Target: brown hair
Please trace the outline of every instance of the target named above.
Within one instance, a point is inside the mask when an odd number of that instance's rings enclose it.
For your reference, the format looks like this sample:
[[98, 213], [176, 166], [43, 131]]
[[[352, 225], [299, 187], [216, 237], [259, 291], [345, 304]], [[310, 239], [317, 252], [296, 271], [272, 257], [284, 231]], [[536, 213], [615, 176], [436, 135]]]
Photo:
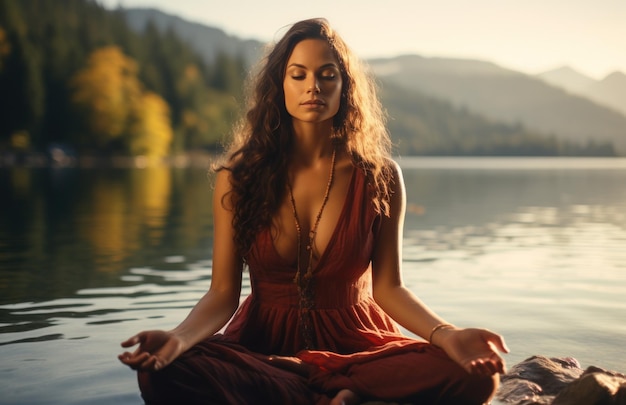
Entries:
[[260, 68], [252, 77], [247, 113], [235, 129], [233, 141], [228, 150], [225, 163], [216, 169], [230, 171], [232, 190], [230, 205], [234, 210], [235, 239], [240, 255], [245, 256], [258, 232], [271, 224], [271, 220], [283, 200], [287, 182], [287, 168], [293, 140], [291, 118], [286, 109], [283, 90], [283, 83], [287, 62], [295, 46], [304, 39], [321, 39], [328, 43], [338, 61], [342, 77], [342, 90], [339, 110], [333, 119], [334, 139], [344, 144], [355, 165], [365, 171], [373, 190], [372, 201], [378, 213], [388, 214], [391, 172], [390, 161], [390, 142], [381, 105], [376, 94], [375, 83], [358, 60], [325, 19], [310, 19], [295, 23], [264, 57]]

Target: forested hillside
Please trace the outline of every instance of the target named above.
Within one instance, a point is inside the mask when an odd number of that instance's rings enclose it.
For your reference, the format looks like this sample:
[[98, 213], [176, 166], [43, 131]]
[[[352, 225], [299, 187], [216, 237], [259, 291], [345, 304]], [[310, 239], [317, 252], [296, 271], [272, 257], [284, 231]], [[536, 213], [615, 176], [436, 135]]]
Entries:
[[604, 142], [592, 142], [576, 143], [528, 130], [520, 124], [515, 125], [491, 121], [466, 109], [455, 107], [451, 103], [427, 96], [414, 90], [409, 90], [384, 80], [381, 93], [383, 104], [387, 107], [389, 116], [388, 126], [393, 136], [396, 148], [404, 154], [428, 155], [475, 156], [614, 156], [615, 152], [611, 144]]
[[210, 65], [171, 30], [160, 31], [150, 23], [142, 33], [130, 29], [123, 15], [103, 8], [95, 2], [86, 0], [0, 0], [0, 110], [3, 118], [0, 122], [0, 149], [44, 151], [53, 143], [60, 143], [76, 149], [80, 153], [147, 155], [159, 156], [182, 150], [214, 148], [222, 142], [237, 111], [246, 66], [242, 59], [220, 53]]
[[[398, 153], [424, 155], [587, 155], [613, 156], [616, 152], [610, 141], [584, 139], [575, 141], [548, 135], [542, 131], [532, 130], [522, 123], [507, 124], [504, 119], [490, 118], [466, 108], [460, 108], [443, 98], [427, 95], [411, 84], [393, 85], [393, 80], [386, 80], [385, 75], [378, 75], [384, 84], [381, 96], [390, 116], [389, 127]], [[259, 41], [238, 39], [227, 35], [221, 31], [152, 9], [127, 9], [123, 11], [132, 27], [140, 30], [151, 20], [163, 29], [169, 27], [174, 30], [202, 55], [206, 61], [211, 61], [217, 50], [241, 52], [249, 61], [261, 54], [262, 45]], [[474, 65], [473, 61], [461, 61], [455, 66], [459, 73]], [[381, 60], [372, 60], [375, 68]]]
[[[81, 155], [141, 155], [158, 157], [193, 151], [215, 151], [220, 149], [240, 111], [244, 78], [255, 52], [260, 52], [260, 42], [229, 37], [217, 29], [190, 22], [153, 10], [106, 10], [93, 0], [0, 0], [0, 152], [21, 153], [44, 153], [58, 146]], [[572, 142], [530, 130], [520, 124], [505, 124], [405, 86], [398, 86], [384, 76], [379, 76], [383, 79], [381, 96], [390, 116], [389, 126], [397, 153], [440, 155], [615, 155], [614, 147], [608, 142]]]
[[374, 69], [381, 78], [407, 90], [415, 90], [440, 99], [447, 100], [453, 105], [459, 108], [464, 108], [491, 120], [515, 125], [520, 124], [530, 131], [553, 135], [556, 140], [580, 144], [595, 143], [609, 144], [622, 154], [626, 154], [626, 116], [613, 109], [602, 106], [585, 97], [571, 94], [561, 89], [549, 85], [542, 80], [483, 61], [440, 58], [427, 58], [415, 55], [407, 55], [394, 58], [374, 60], [370, 61]]
[[144, 31], [147, 25], [152, 24], [162, 31], [172, 30], [198, 53], [208, 63], [214, 62], [217, 56], [223, 53], [236, 58], [242, 58], [249, 66], [255, 63], [262, 54], [265, 44], [260, 41], [252, 39], [244, 39], [229, 35], [221, 29], [186, 20], [182, 18], [163, 12], [157, 9], [136, 9], [130, 8], [123, 11], [129, 26], [133, 29], [140, 32]]

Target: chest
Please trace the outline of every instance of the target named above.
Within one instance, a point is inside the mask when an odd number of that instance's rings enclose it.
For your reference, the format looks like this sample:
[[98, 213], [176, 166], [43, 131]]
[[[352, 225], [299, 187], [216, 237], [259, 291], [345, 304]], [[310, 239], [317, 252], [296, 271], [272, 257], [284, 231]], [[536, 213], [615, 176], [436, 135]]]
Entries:
[[[322, 176], [318, 173], [304, 171], [292, 179], [291, 192], [286, 194], [273, 221], [272, 232], [273, 243], [279, 255], [291, 264], [297, 260], [297, 254], [310, 245], [315, 259], [319, 259], [328, 246], [341, 218], [348, 206], [353, 193], [354, 167], [337, 167], [329, 187], [329, 177]], [[298, 246], [298, 233], [300, 237], [300, 246]], [[311, 232], [315, 233], [311, 239]]]

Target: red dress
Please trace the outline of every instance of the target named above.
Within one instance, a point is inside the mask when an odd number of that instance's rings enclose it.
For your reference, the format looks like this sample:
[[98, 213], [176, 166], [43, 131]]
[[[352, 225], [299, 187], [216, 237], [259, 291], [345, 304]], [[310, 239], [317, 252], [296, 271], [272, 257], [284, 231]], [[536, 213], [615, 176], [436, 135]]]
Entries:
[[[371, 294], [371, 257], [381, 219], [372, 206], [365, 174], [355, 168], [343, 209], [330, 241], [315, 267], [311, 292], [315, 303], [308, 316], [311, 349], [306, 347], [300, 315], [300, 295], [294, 282], [295, 264], [286, 262], [276, 251], [269, 230], [260, 233], [247, 260], [249, 267], [252, 292], [241, 305], [223, 334], [212, 337], [195, 346], [166, 368], [156, 373], [140, 373], [139, 378], [143, 396], [148, 403], [285, 404], [327, 403], [339, 390], [346, 388], [353, 390], [364, 400], [383, 400], [422, 403], [481, 404], [493, 390], [493, 380], [470, 376], [439, 349], [429, 344], [404, 336], [393, 321], [374, 301]], [[298, 357], [312, 366], [312, 372], [307, 377], [275, 367], [267, 359], [272, 354]]]

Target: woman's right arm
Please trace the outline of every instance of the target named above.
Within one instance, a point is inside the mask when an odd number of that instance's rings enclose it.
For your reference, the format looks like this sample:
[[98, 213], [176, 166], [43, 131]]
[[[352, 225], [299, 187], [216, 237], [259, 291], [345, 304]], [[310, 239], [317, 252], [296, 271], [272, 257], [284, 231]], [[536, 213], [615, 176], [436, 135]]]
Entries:
[[121, 361], [134, 369], [151, 371], [163, 368], [195, 344], [216, 333], [226, 324], [238, 307], [239, 303], [243, 261], [236, 253], [232, 222], [233, 214], [229, 205], [231, 188], [228, 170], [221, 170], [217, 175], [213, 199], [214, 228], [212, 278], [209, 290], [194, 307], [184, 321], [171, 331], [143, 331], [122, 343], [122, 347], [140, 346], [132, 353], [126, 352], [118, 356]]
[[192, 310], [185, 320], [172, 331], [186, 343], [185, 350], [220, 330], [228, 321], [238, 307], [241, 289], [242, 261], [236, 252], [232, 222], [233, 215], [231, 207], [223, 205], [229, 204], [230, 198], [228, 194], [231, 189], [228, 170], [221, 170], [217, 175], [213, 199], [214, 227], [212, 276], [210, 289]]

